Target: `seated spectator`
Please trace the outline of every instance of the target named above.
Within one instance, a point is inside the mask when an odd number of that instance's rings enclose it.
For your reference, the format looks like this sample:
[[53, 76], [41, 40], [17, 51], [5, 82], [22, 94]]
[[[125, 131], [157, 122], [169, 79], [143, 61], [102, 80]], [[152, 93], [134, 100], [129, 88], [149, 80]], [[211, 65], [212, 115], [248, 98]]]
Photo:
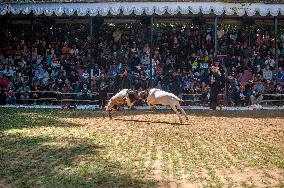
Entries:
[[114, 31], [112, 36], [115, 43], [116, 43], [121, 40], [122, 32], [121, 33], [120, 29], [117, 29], [115, 32]]
[[243, 72], [240, 76], [240, 83], [245, 86], [249, 81], [250, 80], [252, 79], [252, 75], [253, 76], [251, 71], [247, 68], [245, 68]]
[[110, 68], [108, 72], [108, 76], [111, 78], [116, 78], [116, 77], [120, 71], [118, 66], [117, 66], [113, 63]]
[[210, 89], [209, 85], [204, 84], [202, 87], [201, 103], [204, 105], [208, 104], [210, 97]]
[[101, 70], [98, 64], [96, 63], [93, 70], [93, 75], [90, 77], [95, 77], [97, 80], [100, 76], [102, 71]]
[[6, 105], [7, 103], [7, 97], [6, 88], [0, 88], [0, 105]]
[[256, 88], [255, 87], [250, 97], [250, 102], [252, 105], [256, 105], [254, 104], [258, 105], [262, 102], [263, 98], [263, 95], [262, 94], [258, 92]]
[[277, 73], [277, 78], [279, 82], [283, 85], [284, 85], [284, 68], [283, 67], [279, 67], [279, 71]]
[[273, 70], [276, 64], [273, 58], [272, 60], [269, 54], [266, 58], [265, 62], [264, 63], [265, 65], [269, 65]]
[[5, 68], [4, 64], [0, 62], [0, 77], [2, 77], [2, 76], [5, 72]]
[[29, 86], [27, 85], [21, 84], [21, 85], [18, 90], [18, 94], [20, 99], [29, 99], [30, 98], [29, 93], [31, 90]]
[[245, 92], [245, 87], [242, 85], [241, 84], [239, 88], [238, 97], [239, 101], [237, 103], [241, 106], [245, 106], [247, 104], [248, 100], [247, 101], [248, 98]]
[[84, 70], [83, 74], [82, 72], [82, 77], [84, 81], [88, 81], [88, 80], [90, 77], [90, 75], [87, 70]]
[[148, 68], [150, 64], [150, 53], [147, 52], [145, 53], [144, 54], [141, 58], [141, 63], [142, 67], [144, 70]]
[[84, 100], [90, 100], [92, 98], [91, 91], [88, 89], [87, 84], [84, 84], [80, 93], [80, 98]]
[[6, 95], [7, 99], [5, 100], [7, 100], [7, 104], [14, 105], [16, 102], [16, 98], [14, 93], [12, 89], [10, 88], [7, 93], [7, 97]]
[[267, 65], [264, 66], [266, 67], [262, 70], [263, 76], [263, 78], [266, 80], [272, 80], [273, 76], [271, 69], [270, 71], [270, 67], [267, 63]]
[[279, 85], [278, 83], [275, 90], [276, 92], [274, 93], [279, 94], [284, 94], [284, 89], [283, 84], [282, 86], [279, 82]]
[[7, 75], [2, 75], [0, 79], [0, 89], [7, 89], [9, 85], [9, 81], [6, 76]]

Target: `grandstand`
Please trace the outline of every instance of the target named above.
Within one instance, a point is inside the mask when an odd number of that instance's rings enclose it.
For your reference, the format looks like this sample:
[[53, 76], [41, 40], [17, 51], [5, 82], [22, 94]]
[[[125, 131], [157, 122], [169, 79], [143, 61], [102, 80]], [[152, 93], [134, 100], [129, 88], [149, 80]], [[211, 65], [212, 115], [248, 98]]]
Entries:
[[[1, 35], [1, 59], [0, 64], [1, 104], [61, 104], [68, 103], [100, 105], [102, 98], [108, 97], [124, 87], [140, 90], [150, 87], [157, 87], [174, 93], [180, 96], [187, 102], [183, 105], [207, 105], [208, 101], [210, 66], [214, 64], [219, 66], [222, 77], [222, 91], [219, 96], [223, 105], [240, 106], [246, 106], [255, 103], [257, 98], [261, 96], [258, 103], [278, 105], [283, 105], [284, 59], [284, 18], [283, 14], [284, 8], [281, 0], [267, 1], [248, 1], [238, 5], [236, 1], [150, 1], [49, 1], [1, 1], [0, 7]], [[101, 93], [108, 93], [104, 96], [100, 96]]]

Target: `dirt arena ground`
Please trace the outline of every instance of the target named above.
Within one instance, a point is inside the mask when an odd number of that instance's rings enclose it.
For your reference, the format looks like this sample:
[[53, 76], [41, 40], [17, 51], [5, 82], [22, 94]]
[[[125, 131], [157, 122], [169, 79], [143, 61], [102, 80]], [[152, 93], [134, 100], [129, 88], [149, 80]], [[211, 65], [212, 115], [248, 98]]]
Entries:
[[31, 187], [41, 186], [48, 187], [173, 187], [284, 187], [284, 111], [189, 111], [189, 120], [179, 125], [176, 115], [169, 111], [161, 111], [157, 113], [139, 110], [123, 112], [115, 112], [112, 120], [103, 117], [102, 111], [73, 110], [69, 111], [29, 109], [0, 109], [0, 161], [0, 186]]

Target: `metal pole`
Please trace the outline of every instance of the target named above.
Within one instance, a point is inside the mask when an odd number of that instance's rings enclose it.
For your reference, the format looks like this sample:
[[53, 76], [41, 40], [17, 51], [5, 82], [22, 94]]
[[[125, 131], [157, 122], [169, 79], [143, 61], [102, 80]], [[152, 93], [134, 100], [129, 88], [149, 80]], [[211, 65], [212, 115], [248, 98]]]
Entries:
[[30, 59], [32, 60], [33, 51], [32, 53], [33, 46], [32, 44], [33, 44], [35, 40], [34, 33], [34, 16], [35, 15], [31, 14], [31, 37], [32, 39], [30, 45], [30, 51], [31, 49], [30, 53], [31, 57], [30, 55], [31, 58]]
[[248, 40], [249, 38], [248, 45], [250, 48], [251, 44], [251, 29], [249, 25], [249, 33]]
[[153, 67], [152, 63], [153, 47], [153, 26], [154, 18], [155, 17], [151, 16], [150, 21], [150, 57], [149, 55], [150, 61], [150, 84], [149, 82], [151, 88], [153, 85], [153, 80], [152, 73], [153, 75], [152, 67]]
[[274, 57], [275, 55], [276, 69], [277, 72], [278, 68], [278, 55], [277, 50], [278, 46], [277, 43], [278, 29], [278, 20], [276, 16], [274, 18], [274, 25], [275, 29], [274, 27], [275, 31], [274, 30], [275, 34], [275, 52]]
[[33, 38], [34, 30], [34, 20], [32, 15], [31, 20], [31, 32]]
[[217, 16], [215, 16], [214, 23], [214, 54], [216, 58], [217, 56], [217, 43], [218, 45], [217, 36]]
[[90, 17], [90, 22], [89, 20], [90, 25], [89, 28], [90, 26], [89, 30], [91, 39], [93, 38], [93, 20], [91, 16]]

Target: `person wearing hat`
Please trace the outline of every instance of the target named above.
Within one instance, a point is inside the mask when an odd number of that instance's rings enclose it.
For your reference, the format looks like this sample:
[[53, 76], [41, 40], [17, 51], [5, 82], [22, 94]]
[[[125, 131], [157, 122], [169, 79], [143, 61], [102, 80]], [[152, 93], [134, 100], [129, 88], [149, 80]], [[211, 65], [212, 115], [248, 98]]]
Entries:
[[218, 96], [219, 92], [221, 89], [221, 76], [219, 71], [219, 67], [214, 65], [211, 68], [210, 85], [211, 90], [210, 93], [210, 109], [215, 111], [218, 104]]

